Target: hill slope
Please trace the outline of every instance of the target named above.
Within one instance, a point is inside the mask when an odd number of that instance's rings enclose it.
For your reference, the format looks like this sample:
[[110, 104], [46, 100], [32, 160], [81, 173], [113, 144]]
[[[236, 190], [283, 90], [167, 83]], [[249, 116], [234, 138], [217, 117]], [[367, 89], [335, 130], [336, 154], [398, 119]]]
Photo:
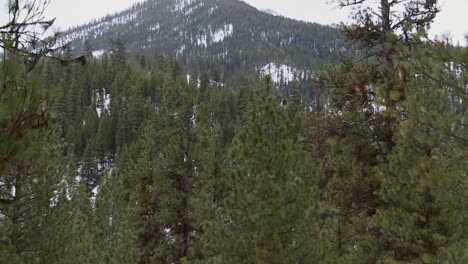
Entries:
[[135, 58], [144, 55], [150, 59], [158, 55], [173, 55], [192, 72], [219, 72], [225, 81], [239, 75], [260, 76], [259, 72], [272, 74], [277, 82], [286, 83], [298, 76], [304, 71], [321, 69], [325, 63], [335, 60], [338, 51], [348, 49], [342, 37], [336, 28], [311, 23], [307, 23], [269, 14], [261, 11], [239, 0], [148, 0], [116, 14], [107, 16], [85, 25], [73, 28], [64, 33], [63, 40], [73, 42], [78, 51], [82, 51], [84, 40], [88, 39], [96, 55], [112, 48], [112, 40], [120, 40], [126, 45], [129, 56]]

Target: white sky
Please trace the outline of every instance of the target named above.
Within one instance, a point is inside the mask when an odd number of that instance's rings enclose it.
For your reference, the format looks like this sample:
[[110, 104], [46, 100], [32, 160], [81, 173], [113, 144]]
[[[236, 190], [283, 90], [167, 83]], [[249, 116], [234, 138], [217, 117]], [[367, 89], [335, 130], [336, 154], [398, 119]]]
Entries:
[[[124, 9], [135, 3], [144, 0], [52, 0], [46, 14], [51, 18], [56, 17], [56, 25], [62, 29], [85, 23], [94, 18], [98, 18]], [[331, 0], [242, 0], [260, 9], [271, 9], [282, 15], [300, 20], [315, 22], [323, 24], [327, 24], [338, 23], [342, 21], [346, 21], [350, 10], [340, 10], [333, 5], [327, 4]], [[455, 40], [460, 40], [464, 44], [464, 37], [468, 32], [468, 16], [466, 12], [468, 9], [468, 0], [438, 0], [443, 9], [433, 25], [432, 34], [451, 33]], [[5, 14], [7, 0], [0, 0], [0, 14]]]

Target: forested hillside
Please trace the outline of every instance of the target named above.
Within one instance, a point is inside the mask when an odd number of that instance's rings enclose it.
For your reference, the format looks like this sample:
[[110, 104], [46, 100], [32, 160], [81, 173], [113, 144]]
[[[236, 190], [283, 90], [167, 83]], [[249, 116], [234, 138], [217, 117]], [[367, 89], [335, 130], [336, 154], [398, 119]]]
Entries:
[[[124, 37], [135, 38], [140, 33], [120, 35], [121, 40], [102, 47], [110, 51], [96, 57], [90, 52], [98, 40], [89, 40], [82, 51], [77, 45], [57, 48], [62, 36], [42, 40], [41, 36], [54, 22], [42, 19], [43, 2], [38, 0], [26, 6], [9, 1], [9, 22], [0, 27], [0, 47], [3, 51], [0, 70], [0, 263], [169, 263], [279, 263], [468, 263], [468, 239], [466, 98], [468, 86], [468, 47], [454, 47], [448, 39], [432, 40], [427, 37], [427, 30], [439, 10], [437, 1], [382, 1], [376, 9], [365, 9], [361, 2], [337, 1], [344, 6], [354, 6], [357, 14], [354, 24], [340, 27], [343, 34], [355, 49], [336, 61], [307, 74], [309, 93], [297, 82], [291, 81], [285, 94], [267, 73], [261, 80], [249, 77], [223, 82], [216, 73], [217, 64], [211, 60], [196, 72], [177, 55], [155, 49], [143, 57]], [[242, 21], [263, 27], [268, 20], [294, 22], [253, 11], [253, 16]], [[243, 3], [219, 0], [219, 5], [231, 5], [232, 10], [249, 7]], [[147, 1], [129, 10], [145, 10], [162, 1]], [[282, 49], [261, 55], [273, 59]], [[231, 61], [222, 61], [219, 67], [229, 67]], [[187, 58], [197, 58], [196, 53], [186, 53]], [[302, 53], [303, 60], [311, 59], [309, 53]]]
[[88, 24], [73, 28], [65, 32], [60, 40], [66, 42], [71, 41], [77, 54], [85, 50], [92, 52], [97, 56], [112, 49], [113, 42], [120, 41], [127, 47], [130, 61], [139, 62], [142, 57], [151, 62], [159, 55], [165, 56], [174, 55], [180, 64], [191, 74], [201, 74], [205, 72], [216, 76], [216, 80], [233, 85], [248, 84], [247, 78], [259, 81], [260, 77], [271, 73], [276, 84], [284, 87], [295, 79], [306, 85], [306, 72], [322, 69], [328, 63], [337, 61], [339, 52], [349, 52], [351, 48], [345, 41], [337, 28], [298, 21], [265, 13], [239, 0], [149, 0], [135, 5], [125, 11], [104, 17]]

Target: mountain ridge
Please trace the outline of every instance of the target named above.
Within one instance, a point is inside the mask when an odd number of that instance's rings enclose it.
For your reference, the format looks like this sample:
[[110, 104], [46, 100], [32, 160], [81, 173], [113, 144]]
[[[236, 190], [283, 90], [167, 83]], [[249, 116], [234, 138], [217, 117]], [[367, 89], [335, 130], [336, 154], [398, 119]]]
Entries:
[[[294, 69], [302, 76], [301, 72], [319, 70], [327, 63], [336, 60], [339, 52], [348, 50], [348, 46], [338, 29], [309, 22], [305, 22], [266, 13], [240, 0], [148, 0], [135, 4], [127, 9], [70, 29], [64, 32], [62, 39], [65, 43], [71, 41], [77, 52], [83, 51], [85, 38], [91, 44], [93, 51], [101, 53], [112, 48], [112, 40], [121, 40], [125, 45], [129, 55], [135, 59], [142, 56], [152, 58], [158, 55], [173, 55], [192, 72], [207, 72], [220, 71], [224, 77], [228, 75], [248, 75], [260, 77], [259, 71], [269, 64], [278, 64], [278, 69], [286, 67]], [[293, 81], [289, 78], [285, 83]], [[276, 75], [282, 74], [276, 71]]]

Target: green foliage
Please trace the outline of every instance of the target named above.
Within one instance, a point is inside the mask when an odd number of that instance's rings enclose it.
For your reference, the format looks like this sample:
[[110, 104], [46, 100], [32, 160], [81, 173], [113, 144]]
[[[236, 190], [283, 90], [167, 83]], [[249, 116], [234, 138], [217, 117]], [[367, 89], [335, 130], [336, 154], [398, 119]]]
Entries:
[[305, 171], [304, 154], [299, 141], [299, 135], [295, 132], [284, 108], [279, 105], [278, 98], [269, 95], [270, 84], [267, 78], [266, 83], [256, 97], [247, 114], [245, 122], [234, 140], [230, 153], [227, 188], [227, 195], [221, 207], [221, 212], [218, 216], [219, 233], [215, 233], [216, 242], [211, 245], [216, 250], [224, 263], [252, 262], [259, 263], [287, 263], [299, 260], [309, 262], [318, 255], [316, 241], [312, 238], [318, 234], [317, 226], [310, 222], [316, 212], [316, 206], [313, 189]]
[[[81, 54], [85, 51], [85, 41], [96, 50], [105, 50], [109, 51], [124, 50], [117, 45], [124, 44], [130, 61], [142, 65], [141, 60], [142, 56], [149, 60], [160, 54], [172, 54], [193, 75], [207, 73], [213, 81], [234, 85], [251, 85], [250, 80], [260, 81], [259, 69], [272, 62], [288, 65], [302, 72], [320, 70], [328, 63], [337, 61], [339, 52], [352, 52], [351, 46], [346, 42], [337, 27], [302, 22], [278, 16], [274, 16], [261, 12], [245, 3], [237, 0], [199, 0], [187, 2], [183, 10], [176, 8], [179, 4], [171, 0], [152, 0], [139, 3], [124, 11], [104, 17], [66, 31], [64, 35], [72, 36], [81, 35], [71, 43], [77, 52]], [[214, 36], [218, 30], [224, 30], [226, 35], [223, 41], [215, 41]], [[302, 87], [309, 87], [306, 78], [298, 77]], [[135, 17], [123, 23], [111, 23], [127, 17]], [[282, 89], [287, 90], [287, 83], [283, 80], [280, 85]], [[229, 24], [233, 26], [232, 36], [227, 32]], [[112, 56], [114, 60], [120, 52], [114, 52]], [[90, 35], [86, 32], [97, 32]], [[153, 60], [149, 65], [155, 65]], [[206, 38], [206, 44], [202, 41]]]
[[[35, 260], [48, 259], [52, 263], [61, 249], [62, 243], [66, 240], [60, 228], [63, 222], [67, 220], [64, 200], [67, 177], [71, 172], [68, 158], [64, 154], [64, 144], [59, 137], [59, 129], [52, 129], [48, 132], [30, 133], [29, 136], [32, 142], [28, 144], [20, 159], [16, 159], [10, 166], [9, 173], [2, 175], [2, 184], [0, 188], [1, 198], [8, 197], [2, 204], [0, 211], [2, 215], [0, 222], [0, 229], [2, 229], [1, 241], [11, 241], [8, 243], [2, 243], [0, 259], [14, 263], [30, 263]], [[56, 230], [53, 226], [58, 226]]]
[[[389, 258], [408, 261], [448, 263], [468, 260], [460, 246], [467, 242], [467, 221], [468, 215], [466, 210], [467, 186], [465, 157], [464, 150], [467, 146], [466, 135], [464, 126], [465, 118], [463, 113], [453, 105], [452, 100], [463, 101], [463, 93], [454, 82], [448, 90], [447, 81], [466, 78], [466, 68], [459, 73], [451, 72], [448, 64], [427, 59], [437, 57], [442, 51], [431, 49], [429, 55], [425, 49], [420, 55], [426, 58], [415, 57], [418, 68], [430, 68], [429, 76], [419, 76], [412, 79], [404, 104], [405, 116], [400, 124], [396, 138], [396, 147], [390, 158], [389, 166], [381, 172], [382, 184], [381, 194], [386, 206], [377, 212], [376, 221], [380, 227], [387, 242], [392, 246], [387, 253]], [[457, 58], [452, 57], [451, 65], [458, 63]], [[424, 65], [430, 61], [431, 65]]]
[[[465, 108], [468, 57], [467, 48], [455, 48], [443, 41], [423, 42], [424, 32], [416, 29], [426, 27], [433, 15], [429, 13], [418, 17], [415, 23], [398, 24], [399, 30], [390, 29], [375, 17], [358, 16], [357, 25], [346, 28], [348, 36], [359, 43], [367, 59], [346, 58], [316, 76], [313, 92], [303, 90], [307, 76], [289, 86], [273, 86], [268, 75], [262, 83], [240, 76], [251, 68], [281, 57], [307, 67], [309, 60], [317, 62], [310, 69], [335, 58], [324, 54], [323, 40], [336, 35], [335, 30], [257, 14], [262, 21], [247, 15], [232, 24], [245, 23], [265, 33], [271, 47], [265, 50], [263, 44], [245, 48], [243, 43], [252, 36], [235, 29], [235, 37], [224, 43], [213, 44], [212, 48], [241, 49], [241, 59], [231, 56], [215, 59], [208, 48], [186, 45], [186, 52], [174, 57], [155, 57], [127, 44], [142, 31], [135, 26], [130, 33], [125, 24], [118, 27], [127, 35], [116, 37], [112, 52], [98, 59], [90, 56], [93, 47], [108, 48], [97, 38], [83, 44], [89, 60], [86, 66], [73, 65], [63, 68], [54, 60], [39, 60], [32, 71], [11, 53], [0, 64], [0, 262], [11, 263], [446, 263], [467, 263], [467, 201]], [[169, 49], [183, 43], [165, 30], [179, 19], [178, 12], [173, 19], [154, 10], [156, 3], [149, 1], [136, 6], [149, 8], [137, 16], [153, 13], [156, 18], [140, 21], [143, 28], [165, 16], [159, 35], [169, 38], [151, 47], [170, 41]], [[278, 22], [298, 38], [295, 43], [283, 44], [283, 49], [295, 51], [287, 56], [277, 49], [285, 33], [270, 30], [265, 24]], [[244, 11], [257, 12], [236, 1], [220, 1], [218, 17], [231, 9], [235, 19]], [[317, 34], [317, 51], [301, 49], [312, 33]], [[381, 1], [381, 7], [394, 7], [402, 1]], [[75, 51], [69, 48], [60, 57], [69, 59]], [[222, 24], [223, 17], [212, 20], [213, 28]], [[200, 16], [203, 10], [194, 9], [195, 16]], [[422, 1], [404, 1], [411, 6]], [[188, 76], [186, 70], [199, 72]], [[436, 11], [431, 4], [425, 10]]]

